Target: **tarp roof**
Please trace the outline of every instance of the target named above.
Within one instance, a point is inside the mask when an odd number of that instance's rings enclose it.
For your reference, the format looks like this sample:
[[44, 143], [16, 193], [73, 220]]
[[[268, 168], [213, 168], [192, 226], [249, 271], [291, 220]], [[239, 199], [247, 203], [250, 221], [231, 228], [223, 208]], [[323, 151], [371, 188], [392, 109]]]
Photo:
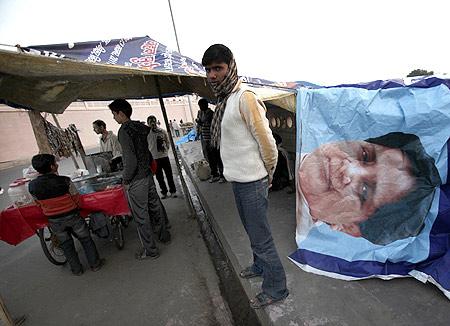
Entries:
[[[18, 48], [21, 52], [0, 50], [0, 102], [11, 106], [53, 113], [62, 113], [75, 100], [111, 100], [115, 98], [124, 98], [133, 99], [159, 97], [155, 81], [157, 77], [161, 88], [161, 95], [165, 97], [195, 93], [202, 97], [213, 98], [213, 94], [206, 82], [205, 73], [201, 64], [170, 49], [148, 37], [137, 37], [139, 38], [108, 40], [57, 45], [35, 46], [28, 48]], [[293, 90], [259, 87], [254, 90], [265, 100], [269, 100], [273, 103], [285, 97], [293, 97]], [[295, 110], [295, 99], [278, 103], [287, 109]]]

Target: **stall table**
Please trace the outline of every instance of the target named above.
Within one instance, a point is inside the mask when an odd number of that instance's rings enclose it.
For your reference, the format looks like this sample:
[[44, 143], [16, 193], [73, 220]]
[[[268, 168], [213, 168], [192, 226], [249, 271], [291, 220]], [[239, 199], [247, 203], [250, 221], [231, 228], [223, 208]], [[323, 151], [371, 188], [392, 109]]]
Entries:
[[[0, 212], [0, 239], [12, 245], [16, 245], [37, 233], [37, 231], [47, 226], [48, 222], [40, 207], [34, 204], [29, 205], [17, 208], [11, 206]], [[85, 217], [94, 212], [101, 212], [109, 216], [130, 215], [130, 212], [123, 187], [119, 185], [113, 188], [92, 193], [80, 195], [80, 214]]]

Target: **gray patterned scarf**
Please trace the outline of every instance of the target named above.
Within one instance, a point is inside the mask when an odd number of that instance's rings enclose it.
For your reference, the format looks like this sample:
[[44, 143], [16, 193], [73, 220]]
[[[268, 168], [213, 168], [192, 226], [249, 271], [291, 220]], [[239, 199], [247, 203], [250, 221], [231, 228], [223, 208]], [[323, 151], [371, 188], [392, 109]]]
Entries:
[[234, 58], [230, 62], [228, 71], [224, 79], [220, 84], [216, 86], [212, 86], [214, 92], [217, 98], [217, 102], [211, 126], [212, 145], [216, 148], [220, 147], [221, 128], [221, 124], [225, 109], [227, 100], [234, 88], [238, 82], [237, 67]]

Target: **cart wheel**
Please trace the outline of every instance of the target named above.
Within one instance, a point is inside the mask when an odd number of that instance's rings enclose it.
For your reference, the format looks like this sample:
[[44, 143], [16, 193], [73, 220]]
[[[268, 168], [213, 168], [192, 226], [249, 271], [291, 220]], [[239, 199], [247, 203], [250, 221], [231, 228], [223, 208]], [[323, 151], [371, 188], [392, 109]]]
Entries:
[[62, 265], [66, 263], [66, 258], [64, 255], [63, 250], [59, 247], [59, 243], [55, 235], [51, 233], [50, 229], [47, 227], [38, 229], [37, 234], [40, 240], [40, 243], [45, 255], [52, 264], [58, 265]]
[[130, 215], [123, 215], [119, 216], [119, 218], [120, 222], [124, 228], [127, 228], [132, 218]]
[[115, 219], [112, 225], [112, 234], [114, 242], [117, 248], [120, 250], [124, 248], [124, 242], [123, 227], [121, 222], [117, 219]]

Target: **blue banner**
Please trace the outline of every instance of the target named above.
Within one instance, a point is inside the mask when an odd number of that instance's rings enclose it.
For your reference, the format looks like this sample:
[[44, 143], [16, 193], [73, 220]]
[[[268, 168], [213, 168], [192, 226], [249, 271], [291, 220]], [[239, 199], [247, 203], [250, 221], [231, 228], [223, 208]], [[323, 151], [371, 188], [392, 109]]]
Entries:
[[[67, 58], [91, 63], [117, 65], [153, 71], [173, 73], [184, 75], [193, 75], [206, 77], [206, 73], [202, 64], [197, 62], [190, 58], [173, 51], [163, 44], [156, 41], [147, 36], [141, 37], [106, 40], [48, 45], [38, 45], [22, 48], [23, 52], [33, 53], [50, 57]], [[316, 88], [320, 86], [305, 81], [283, 82], [276, 82], [259, 78], [255, 78], [246, 76], [241, 76], [242, 80], [247, 83], [256, 85], [288, 88], [295, 89], [301, 87], [307, 87]]]
[[30, 52], [52, 57], [68, 58], [92, 63], [118, 65], [135, 68], [187, 75], [194, 75], [205, 76], [205, 70], [201, 64], [170, 49], [164, 45], [146, 36], [145, 37], [127, 38], [88, 42], [57, 44], [55, 45], [40, 45], [23, 48], [24, 52]]
[[304, 270], [336, 278], [348, 280], [376, 277], [387, 279], [398, 277], [411, 276], [423, 282], [429, 281], [436, 285], [450, 298], [450, 186], [448, 182], [450, 167], [448, 158], [450, 131], [450, 80], [431, 77], [417, 81], [408, 86], [400, 81], [379, 81], [363, 84], [311, 89], [299, 88], [297, 100], [297, 156], [296, 165], [297, 199], [296, 215], [297, 219], [296, 239], [298, 250], [289, 257]]

